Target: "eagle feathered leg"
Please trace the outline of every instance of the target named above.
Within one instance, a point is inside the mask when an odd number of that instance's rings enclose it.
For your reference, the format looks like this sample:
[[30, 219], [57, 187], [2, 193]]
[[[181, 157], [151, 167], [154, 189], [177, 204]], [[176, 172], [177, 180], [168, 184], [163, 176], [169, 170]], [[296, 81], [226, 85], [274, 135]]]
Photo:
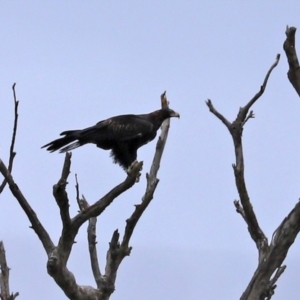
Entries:
[[[139, 163], [136, 159], [128, 168], [126, 172], [128, 175], [132, 175], [132, 172], [133, 170]], [[136, 182], [139, 182], [141, 174], [141, 172], [140, 172], [139, 172], [136, 177]], [[141, 164], [140, 171], [142, 171], [143, 162], [141, 162]]]

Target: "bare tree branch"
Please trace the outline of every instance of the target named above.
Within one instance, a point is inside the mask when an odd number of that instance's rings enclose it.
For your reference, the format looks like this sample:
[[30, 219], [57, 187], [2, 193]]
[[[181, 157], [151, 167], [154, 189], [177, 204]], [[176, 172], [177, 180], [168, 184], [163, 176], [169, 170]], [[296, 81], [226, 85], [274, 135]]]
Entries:
[[120, 247], [119, 239], [120, 235], [118, 231], [119, 230], [115, 230], [112, 236], [107, 253], [106, 257], [105, 276], [104, 276], [106, 284], [106, 288], [105, 293], [107, 294], [111, 294], [115, 289], [115, 282], [118, 268], [121, 262], [124, 257], [130, 254], [130, 249], [126, 248], [126, 249]]
[[[166, 141], [170, 124], [170, 120], [165, 120], [162, 126], [162, 131], [156, 146], [156, 150], [149, 174], [146, 175], [147, 181], [146, 191], [142, 199], [141, 204], [136, 205], [135, 209], [130, 218], [126, 220], [126, 225], [124, 234], [121, 244], [119, 241], [120, 235], [117, 229], [115, 230], [112, 236], [107, 253], [106, 260], [105, 274], [102, 278], [106, 281], [101, 285], [107, 289], [103, 289], [103, 295], [108, 295], [114, 291], [115, 282], [117, 274], [118, 268], [123, 259], [130, 254], [132, 248], [129, 246], [129, 242], [134, 230], [135, 226], [145, 210], [148, 206], [153, 198], [154, 192], [159, 181], [156, 176], [159, 168], [162, 155]], [[161, 96], [161, 101], [162, 107], [168, 107], [168, 102], [166, 96], [166, 91]]]
[[234, 204], [236, 208], [236, 210], [240, 215], [241, 213], [241, 215], [245, 221], [245, 223], [246, 221], [247, 223], [245, 214], [244, 210], [240, 204], [240, 203], [237, 199], [236, 201], [235, 199]]
[[[76, 236], [81, 225], [88, 220], [99, 216], [112, 202], [119, 195], [134, 185], [137, 176], [142, 166], [142, 162], [135, 162], [125, 181], [114, 188], [106, 195], [94, 204], [90, 206], [81, 199], [79, 199], [79, 188], [78, 181], [76, 186], [77, 196], [77, 201], [81, 210], [75, 217], [70, 220], [70, 223], [63, 222], [62, 234], [57, 247], [55, 247], [49, 256], [47, 267], [49, 275], [53, 277], [56, 282], [70, 299], [99, 299], [103, 300], [108, 299], [115, 288], [111, 289], [109, 280], [105, 276], [101, 276], [100, 269], [98, 274], [96, 268], [96, 263], [94, 254], [96, 253], [96, 248], [92, 249], [91, 262], [95, 268], [94, 275], [97, 285], [97, 289], [87, 286], [77, 285], [75, 277], [68, 269], [66, 266]], [[65, 182], [70, 171], [70, 163], [66, 163], [70, 158], [66, 153], [65, 165], [63, 173], [65, 177], [61, 177], [65, 180]], [[90, 246], [93, 242], [93, 235], [96, 237], [90, 226]], [[61, 187], [65, 190], [66, 184]], [[64, 195], [67, 199], [67, 194]]]
[[255, 116], [252, 110], [251, 110], [249, 114], [247, 116], [244, 122], [243, 123], [243, 127], [249, 119], [254, 118], [255, 118]]
[[254, 96], [244, 108], [241, 108], [239, 114], [242, 114], [238, 117], [242, 120], [245, 120], [246, 116], [248, 113], [248, 111], [255, 102], [261, 97], [264, 92], [267, 85], [268, 80], [270, 75], [274, 68], [278, 65], [280, 58], [280, 54], [277, 54], [276, 59], [272, 66], [270, 68], [266, 75], [263, 83], [261, 87], [259, 92]]
[[[300, 230], [300, 202], [298, 202], [295, 207], [283, 221], [275, 232], [267, 253], [263, 261], [261, 261], [256, 270], [253, 277], [244, 293], [240, 299], [242, 300], [255, 299], [264, 299], [272, 294], [276, 288], [275, 283], [284, 271], [286, 267], [281, 265], [286, 257], [289, 249], [294, 242]], [[270, 280], [271, 276], [275, 273], [274, 277]], [[265, 298], [261, 298], [259, 297], [265, 296]]]
[[243, 127], [249, 119], [254, 117], [253, 111], [248, 112], [251, 107], [263, 93], [266, 87], [270, 75], [273, 69], [277, 66], [280, 57], [277, 55], [275, 63], [271, 66], [259, 91], [248, 103], [245, 107], [240, 108], [236, 118], [233, 122], [228, 124], [226, 119], [218, 112], [214, 108], [210, 100], [206, 103], [212, 113], [224, 123], [229, 130], [233, 139], [236, 159], [236, 163], [233, 167], [236, 182], [236, 186], [240, 197], [240, 202], [236, 200], [234, 202], [237, 212], [240, 213], [248, 226], [249, 233], [256, 244], [259, 254], [259, 259], [258, 266], [247, 288], [240, 299], [245, 300], [255, 299], [262, 300], [271, 299], [276, 287], [276, 282], [286, 268], [282, 264], [290, 247], [293, 243], [300, 229], [300, 206], [299, 202], [277, 229], [273, 235], [272, 241], [269, 246], [267, 238], [261, 229], [255, 214], [247, 191], [244, 174], [244, 161], [242, 143], [242, 139]]
[[217, 118], [221, 120], [225, 126], [229, 129], [231, 124], [226, 118], [215, 109], [213, 105], [211, 100], [209, 98], [206, 102], [206, 103], [209, 108], [210, 112], [214, 114]]
[[62, 222], [64, 227], [66, 227], [70, 224], [69, 203], [68, 194], [67, 196], [66, 188], [68, 175], [70, 174], [71, 160], [71, 153], [67, 152], [66, 154], [61, 177], [58, 182], [58, 183], [53, 186], [53, 194], [55, 198], [56, 202], [60, 209], [60, 213]]
[[49, 256], [47, 264], [47, 270], [49, 275], [54, 279], [57, 284], [63, 291], [68, 298], [73, 300], [93, 300], [95, 299], [102, 300], [101, 296], [100, 291], [89, 286], [85, 286], [77, 285], [77, 283], [74, 275], [67, 269], [66, 265], [66, 261], [63, 261], [64, 255], [62, 255], [61, 250], [57, 246]]
[[[97, 219], [98, 218], [94, 217], [89, 219], [88, 228], [87, 227], [88, 243], [90, 256], [90, 260], [93, 274], [98, 290], [100, 288], [102, 284], [102, 276], [98, 259], [97, 250], [96, 243], [97, 245], [96, 239], [97, 235], [96, 234], [96, 229]], [[84, 197], [83, 195], [83, 200], [88, 206], [88, 203]]]
[[294, 27], [288, 27], [287, 25], [286, 32], [286, 39], [283, 45], [284, 50], [286, 54], [289, 66], [289, 70], [287, 74], [290, 82], [293, 86], [299, 96], [300, 96], [300, 75], [299, 62], [297, 56], [295, 45], [295, 38], [296, 28]]
[[19, 294], [18, 292], [14, 294], [15, 293], [11, 293], [10, 295], [9, 280], [9, 272], [10, 270], [7, 265], [6, 256], [3, 242], [1, 240], [0, 242], [0, 266], [1, 270], [0, 275], [0, 285], [1, 291], [0, 296], [1, 300], [14, 300]]
[[79, 185], [78, 181], [77, 174], [75, 174], [75, 179], [76, 183], [75, 187], [76, 191], [76, 200], [79, 208], [79, 212], [87, 208], [88, 207], [85, 207], [83, 202], [79, 195], [80, 194], [79, 189]]
[[[18, 118], [18, 107], [19, 101], [17, 101], [17, 99], [15, 89], [16, 83], [14, 83], [12, 87], [14, 99], [14, 122], [12, 138], [10, 149], [10, 153], [9, 160], [8, 169], [10, 173], [12, 172], [13, 164], [14, 159], [16, 155], [16, 152], [14, 152], [14, 148], [16, 135], [17, 130]], [[1, 194], [5, 187], [7, 182], [5, 178], [0, 186], [0, 194]]]
[[[170, 123], [170, 119], [168, 119], [163, 122], [162, 126], [162, 130], [157, 142], [156, 147], [156, 151], [154, 156], [149, 174], [146, 174], [147, 183], [146, 190], [141, 203], [135, 206], [135, 210], [128, 220], [126, 220], [126, 224], [125, 231], [121, 245], [122, 248], [127, 249], [134, 229], [138, 221], [142, 215], [145, 210], [148, 206], [153, 198], [153, 195], [157, 186], [159, 179], [157, 179], [157, 175], [160, 165], [160, 163], [164, 149], [167, 140]], [[162, 107], [168, 106], [168, 101], [166, 97], [166, 91], [161, 96], [161, 103]], [[131, 247], [129, 251], [130, 253]]]
[[238, 211], [242, 215], [248, 226], [249, 232], [256, 245], [259, 250], [259, 260], [261, 260], [264, 256], [268, 242], [266, 237], [259, 225], [250, 200], [247, 190], [244, 175], [244, 163], [242, 143], [242, 137], [243, 127], [249, 118], [255, 117], [252, 110], [248, 115], [248, 111], [255, 102], [263, 93], [266, 87], [270, 75], [272, 71], [277, 65], [281, 56], [277, 54], [275, 63], [270, 68], [266, 75], [259, 92], [247, 103], [245, 107], [240, 108], [235, 120], [231, 123], [220, 113], [215, 109], [210, 99], [206, 103], [212, 113], [226, 125], [233, 139], [236, 159], [236, 164], [233, 165], [233, 168], [236, 181], [236, 185], [240, 196], [241, 206], [239, 202], [234, 203]]
[[[71, 153], [66, 153], [65, 160], [61, 177], [58, 182], [53, 188], [53, 194], [59, 208], [62, 222], [62, 232], [57, 246], [55, 246], [33, 210], [23, 195], [2, 161], [0, 159], [0, 172], [4, 177], [8, 184], [14, 197], [16, 198], [31, 222], [33, 228], [43, 244], [48, 255], [47, 270], [69, 299], [83, 300], [108, 300], [113, 291], [118, 267], [124, 257], [130, 254], [130, 249], [128, 244], [134, 228], [138, 220], [150, 202], [158, 182], [156, 177], [166, 140], [169, 127], [169, 120], [162, 125], [162, 134], [158, 140], [156, 152], [150, 172], [150, 175], [147, 174], [147, 189], [142, 202], [132, 215], [131, 220], [127, 221], [124, 237], [121, 246], [119, 242], [119, 234], [117, 230], [113, 234], [107, 255], [107, 261], [104, 275], [101, 274], [97, 257], [96, 242], [96, 219], [114, 200], [118, 196], [133, 186], [142, 167], [143, 162], [134, 162], [131, 167], [125, 180], [114, 188], [97, 202], [90, 206], [84, 197], [80, 200], [79, 193], [79, 185], [76, 176], [76, 197], [80, 210], [76, 216], [71, 219], [69, 211], [69, 199], [66, 191], [67, 179], [70, 172], [71, 160]], [[96, 289], [90, 286], [78, 285], [74, 275], [67, 269], [67, 264], [76, 236], [81, 225], [89, 219], [88, 234], [88, 238], [91, 263], [97, 287]], [[161, 98], [163, 108], [168, 105], [167, 100], [164, 93]]]
[[[93, 217], [89, 219], [88, 229], [87, 227], [88, 243], [90, 256], [90, 260], [93, 274], [98, 290], [101, 286], [103, 281], [98, 259], [97, 250], [96, 243], [97, 245], [96, 238], [96, 230], [97, 218]], [[79, 184], [77, 178], [77, 174], [76, 177], [76, 192], [77, 196], [76, 196], [79, 207], [81, 211], [89, 207], [89, 206], [88, 202], [82, 194], [81, 200], [79, 197]]]
[[79, 213], [78, 215], [73, 218], [72, 222], [72, 226], [78, 230], [81, 225], [85, 222], [92, 217], [96, 217], [100, 215], [112, 202], [116, 198], [121, 194], [133, 186], [135, 182], [137, 176], [142, 167], [143, 162], [135, 162], [132, 167], [131, 172], [127, 177], [124, 182], [118, 185], [103, 197], [95, 203]]
[[30, 205], [13, 179], [10, 173], [6, 167], [1, 159], [0, 160], [0, 172], [4, 177], [6, 179], [12, 194], [13, 194], [26, 214], [32, 225], [32, 228], [38, 236], [42, 243], [47, 253], [50, 253], [51, 251], [54, 247], [54, 245], [49, 235], [39, 220], [35, 212]]

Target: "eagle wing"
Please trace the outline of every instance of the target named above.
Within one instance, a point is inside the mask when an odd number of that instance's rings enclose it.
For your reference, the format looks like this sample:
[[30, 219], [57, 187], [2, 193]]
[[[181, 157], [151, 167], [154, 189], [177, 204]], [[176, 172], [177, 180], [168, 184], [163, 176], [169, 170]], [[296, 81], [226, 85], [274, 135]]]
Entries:
[[156, 136], [156, 132], [152, 123], [144, 117], [133, 115], [124, 115], [111, 118], [107, 120], [100, 122], [94, 126], [98, 129], [94, 131], [99, 134], [97, 138], [97, 146], [103, 149], [111, 149], [111, 155], [115, 163], [117, 163], [126, 170], [137, 157], [137, 149], [151, 140]]
[[148, 136], [152, 137], [154, 128], [152, 123], [146, 119], [139, 116], [133, 115], [122, 115], [98, 122], [95, 126], [86, 129], [82, 131], [82, 135], [87, 135], [91, 138], [98, 142], [102, 142], [118, 144], [124, 142], [129, 142], [138, 139], [144, 139]]

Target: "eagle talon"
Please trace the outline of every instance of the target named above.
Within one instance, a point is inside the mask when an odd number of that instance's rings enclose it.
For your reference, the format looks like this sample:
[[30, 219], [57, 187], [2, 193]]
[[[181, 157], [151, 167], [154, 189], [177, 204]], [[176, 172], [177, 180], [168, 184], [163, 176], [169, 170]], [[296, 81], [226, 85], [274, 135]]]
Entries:
[[[135, 168], [138, 166], [139, 162], [136, 160], [128, 167], [127, 172], [128, 175], [132, 175], [132, 172], [133, 174]], [[140, 167], [140, 171], [141, 169], [143, 167]]]
[[127, 172], [128, 175], [131, 175], [132, 172], [136, 165], [137, 165], [138, 161], [136, 159], [128, 168], [126, 172]]
[[143, 162], [138, 162], [136, 159], [129, 167], [126, 172], [126, 173], [130, 176], [136, 176], [136, 181], [137, 182], [139, 182], [141, 174], [141, 172], [139, 172], [135, 175], [136, 173], [136, 168], [140, 169], [138, 170], [140, 171], [142, 170]]
[[141, 173], [140, 171], [136, 177], [136, 181], [134, 182], [138, 183], [140, 180]]

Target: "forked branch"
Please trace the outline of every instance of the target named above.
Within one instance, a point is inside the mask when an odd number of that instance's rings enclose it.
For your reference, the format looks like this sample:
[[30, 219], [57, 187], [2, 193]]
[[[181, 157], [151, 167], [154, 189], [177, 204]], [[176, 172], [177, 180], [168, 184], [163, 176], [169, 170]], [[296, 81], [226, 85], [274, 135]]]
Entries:
[[[269, 77], [272, 71], [278, 64], [280, 57], [278, 54], [276, 60], [267, 73], [263, 83], [259, 91], [245, 106], [240, 108], [235, 120], [231, 123], [220, 113], [214, 107], [210, 99], [206, 103], [212, 113], [225, 124], [233, 139], [236, 161], [233, 167], [236, 184], [237, 189], [240, 197], [240, 201], [236, 200], [234, 202], [236, 210], [243, 218], [248, 226], [249, 233], [256, 244], [259, 254], [259, 260], [257, 269], [247, 288], [240, 299], [243, 300], [257, 299], [262, 300], [271, 299], [276, 287], [276, 282], [286, 267], [281, 265], [285, 257], [290, 246], [293, 242], [300, 228], [298, 210], [298, 204], [295, 208], [279, 227], [275, 236], [272, 241], [271, 245], [268, 244], [268, 240], [260, 227], [251, 203], [249, 195], [246, 186], [244, 171], [244, 160], [242, 142], [243, 127], [250, 118], [254, 118], [254, 112], [249, 110], [252, 106], [261, 96], [265, 90]], [[289, 227], [289, 231], [283, 230]]]
[[233, 139], [236, 159], [236, 162], [233, 166], [237, 189], [240, 197], [240, 202], [235, 200], [235, 205], [238, 212], [242, 215], [248, 226], [249, 232], [259, 251], [259, 259], [262, 259], [266, 250], [267, 243], [267, 239], [259, 225], [255, 214], [247, 191], [244, 174], [244, 160], [242, 144], [242, 139], [243, 127], [250, 118], [254, 118], [254, 114], [253, 111], [248, 112], [251, 107], [261, 96], [265, 90], [269, 77], [272, 71], [277, 65], [281, 56], [278, 54], [275, 61], [266, 74], [264, 81], [259, 91], [245, 106], [240, 108], [236, 118], [231, 124], [222, 114], [215, 109], [210, 99], [206, 103], [210, 110], [216, 117], [222, 121], [229, 131]]

